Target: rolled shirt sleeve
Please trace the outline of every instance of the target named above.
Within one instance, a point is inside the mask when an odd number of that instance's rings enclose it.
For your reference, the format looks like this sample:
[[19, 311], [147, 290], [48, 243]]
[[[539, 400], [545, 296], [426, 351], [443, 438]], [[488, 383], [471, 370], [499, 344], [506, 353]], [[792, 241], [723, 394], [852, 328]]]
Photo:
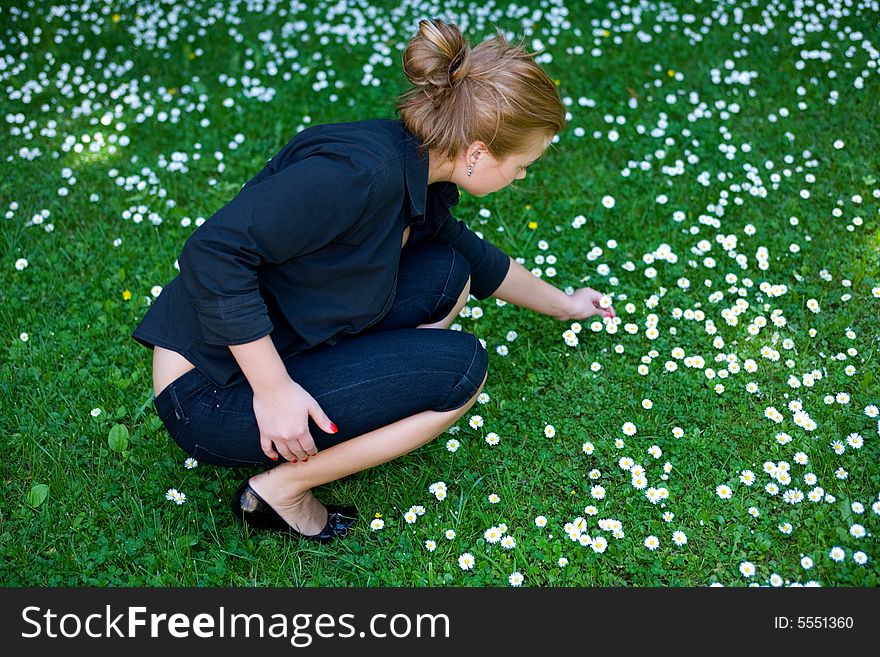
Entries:
[[189, 300], [198, 316], [206, 344], [227, 346], [251, 342], [271, 333], [273, 328], [259, 285], [259, 268], [265, 264], [279, 264], [321, 248], [334, 240], [356, 223], [371, 202], [372, 178], [369, 169], [359, 166], [346, 154], [323, 151], [299, 161], [253, 184], [246, 185], [238, 195], [207, 220], [187, 239], [179, 258], [180, 273]]

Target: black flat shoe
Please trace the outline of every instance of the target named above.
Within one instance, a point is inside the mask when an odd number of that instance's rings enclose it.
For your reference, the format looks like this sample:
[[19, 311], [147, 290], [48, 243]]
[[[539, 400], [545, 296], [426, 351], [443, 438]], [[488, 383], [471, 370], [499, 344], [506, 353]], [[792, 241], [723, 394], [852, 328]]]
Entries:
[[358, 515], [356, 508], [336, 505], [326, 505], [328, 512], [328, 519], [324, 528], [317, 535], [304, 535], [292, 527], [267, 503], [258, 495], [250, 485], [247, 479], [238, 488], [233, 497], [231, 507], [233, 514], [244, 523], [256, 529], [277, 531], [321, 543], [327, 543], [336, 538], [344, 538], [350, 529], [356, 522]]

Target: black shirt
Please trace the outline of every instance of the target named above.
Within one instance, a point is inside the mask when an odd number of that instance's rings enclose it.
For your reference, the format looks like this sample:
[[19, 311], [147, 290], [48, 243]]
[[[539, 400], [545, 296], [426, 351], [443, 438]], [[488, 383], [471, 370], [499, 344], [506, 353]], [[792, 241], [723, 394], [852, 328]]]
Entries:
[[376, 119], [362, 122], [317, 125], [299, 132], [236, 196], [189, 236], [179, 257], [180, 274], [164, 288], [132, 335], [149, 349], [157, 345], [180, 353], [219, 387], [242, 381], [243, 375], [228, 346], [247, 343], [269, 334], [282, 358], [343, 336], [355, 334], [383, 319], [394, 299], [403, 232], [408, 225], [411, 231], [405, 248], [428, 242], [449, 245], [461, 253], [471, 266], [471, 293], [480, 300], [490, 296], [502, 282], [509, 268], [509, 257], [453, 218], [449, 210], [459, 202], [458, 186], [448, 181], [428, 185], [428, 154], [419, 152], [419, 142], [399, 120]]

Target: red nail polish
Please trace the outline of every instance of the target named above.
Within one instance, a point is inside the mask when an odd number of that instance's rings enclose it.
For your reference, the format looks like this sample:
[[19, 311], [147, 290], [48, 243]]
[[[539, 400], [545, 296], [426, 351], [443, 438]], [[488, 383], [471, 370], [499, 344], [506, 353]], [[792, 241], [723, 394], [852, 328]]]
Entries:
[[276, 455], [275, 457], [271, 457], [270, 456], [271, 460], [276, 461], [278, 460], [278, 458]]
[[338, 429], [335, 423], [331, 422], [330, 424], [331, 432], [332, 433], [334, 434], [338, 432]]

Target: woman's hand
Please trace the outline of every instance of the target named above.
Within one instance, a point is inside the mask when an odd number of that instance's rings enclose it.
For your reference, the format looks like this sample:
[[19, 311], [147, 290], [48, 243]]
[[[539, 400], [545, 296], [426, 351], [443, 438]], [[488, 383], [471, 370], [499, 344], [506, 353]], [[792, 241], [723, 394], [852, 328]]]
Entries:
[[600, 301], [605, 295], [591, 288], [587, 287], [578, 289], [569, 297], [569, 315], [561, 318], [563, 321], [580, 320], [596, 315], [613, 319], [616, 315], [612, 305], [610, 305], [606, 308], [601, 308]]
[[308, 421], [310, 416], [321, 429], [328, 433], [336, 433], [338, 429], [329, 419], [314, 398], [296, 382], [288, 378], [286, 385], [254, 393], [253, 405], [260, 433], [261, 447], [266, 455], [277, 461], [279, 453], [286, 461], [296, 462], [300, 460], [305, 462], [318, 451], [309, 430]]

